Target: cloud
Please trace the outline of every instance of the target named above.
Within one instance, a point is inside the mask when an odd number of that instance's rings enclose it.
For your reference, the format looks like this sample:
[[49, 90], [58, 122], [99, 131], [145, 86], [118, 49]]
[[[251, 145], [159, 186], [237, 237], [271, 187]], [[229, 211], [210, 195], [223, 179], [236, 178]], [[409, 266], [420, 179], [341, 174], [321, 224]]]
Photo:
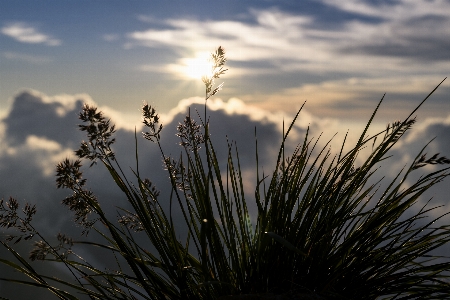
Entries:
[[[349, 18], [327, 27], [318, 25], [321, 20], [311, 15], [292, 14], [278, 9], [250, 10], [251, 23], [238, 20], [220, 20], [170, 19], [159, 21], [166, 26], [139, 31], [128, 33], [129, 45], [140, 45], [150, 47], [168, 46], [181, 51], [209, 52], [220, 44], [226, 47], [231, 62], [268, 61], [272, 64], [272, 72], [283, 71], [307, 71], [313, 73], [334, 72], [366, 74], [369, 68], [372, 74], [395, 70], [396, 73], [420, 71], [424, 66], [422, 62], [434, 63], [439, 71], [448, 70], [450, 66], [448, 61], [450, 34], [447, 29], [450, 25], [450, 3], [442, 1], [417, 1], [414, 5], [408, 1], [401, 1], [391, 5], [371, 5], [365, 2], [345, 1], [324, 1], [324, 4], [356, 14], [356, 18]], [[145, 20], [144, 16], [140, 16], [139, 20]], [[368, 21], [367, 17], [377, 18]], [[262, 72], [269, 71], [263, 68]]]
[[[347, 25], [350, 30], [356, 33], [354, 38], [348, 40], [347, 43], [342, 45], [338, 52], [344, 55], [345, 53], [352, 54], [360, 54], [371, 55], [379, 57], [397, 57], [406, 60], [419, 60], [425, 62], [440, 62], [447, 63], [449, 54], [450, 36], [447, 31], [442, 31], [441, 28], [447, 28], [450, 24], [450, 17], [430, 16], [424, 16], [406, 20], [402, 22], [395, 21], [386, 21], [376, 26], [359, 22], [353, 22]], [[436, 30], [438, 34], [432, 33]]]
[[[77, 116], [84, 102], [96, 104], [88, 95], [65, 95], [49, 96], [36, 91], [26, 90], [14, 96], [11, 108], [1, 123], [3, 130], [0, 151], [0, 177], [3, 181], [0, 191], [1, 197], [6, 197], [10, 194], [32, 201], [37, 201], [44, 207], [55, 201], [53, 196], [56, 191], [52, 174], [56, 163], [66, 157], [73, 157], [72, 151], [78, 148], [80, 141], [87, 138], [76, 128], [80, 121]], [[211, 118], [211, 138], [218, 144], [217, 155], [227, 155], [227, 140], [236, 142], [241, 157], [248, 158], [242, 161], [242, 165], [253, 169], [255, 148], [254, 128], [257, 127], [257, 133], [261, 149], [260, 164], [269, 167], [273, 162], [273, 156], [278, 150], [278, 144], [281, 140], [281, 123], [284, 117], [280, 114], [274, 114], [246, 105], [238, 99], [232, 99], [227, 102], [218, 99], [209, 102], [208, 114]], [[178, 124], [182, 122], [190, 107], [192, 114], [199, 123], [197, 112], [203, 117], [204, 102], [197, 97], [181, 101], [170, 113], [160, 117], [164, 125], [161, 143], [167, 154], [177, 157], [181, 151], [179, 140], [175, 135]], [[137, 126], [140, 160], [143, 166], [140, 172], [151, 177], [155, 170], [163, 171], [159, 149], [139, 136], [142, 128], [138, 122], [131, 126]], [[118, 126], [114, 148], [121, 163], [127, 169], [135, 165], [133, 148], [135, 143], [134, 130]], [[87, 170], [98, 184], [93, 184], [101, 195], [111, 195], [108, 177], [101, 167]], [[293, 133], [300, 135], [314, 118], [305, 111], [300, 121], [293, 129]], [[123, 123], [120, 113], [104, 106], [101, 110], [117, 124]], [[164, 176], [156, 176], [156, 181], [164, 190], [165, 181]], [[321, 125], [310, 125], [319, 128]], [[25, 186], [23, 182], [30, 183]], [[111, 198], [117, 198], [117, 194]]]
[[441, 16], [448, 17], [450, 10], [450, 4], [444, 0], [426, 0], [412, 1], [408, 0], [390, 1], [386, 1], [382, 3], [371, 1], [344, 0], [338, 2], [330, 0], [322, 0], [322, 2], [328, 5], [333, 6], [341, 10], [367, 16], [376, 17], [380, 19], [394, 20], [392, 19], [401, 20], [408, 20], [412, 18], [421, 17], [425, 15]]
[[[16, 95], [7, 117], [2, 120], [3, 134], [3, 142], [0, 148], [1, 165], [7, 169], [11, 168], [12, 161], [16, 161], [18, 170], [32, 167], [41, 170], [39, 174], [47, 180], [51, 180], [51, 171], [42, 167], [51, 165], [53, 169], [57, 161], [62, 159], [78, 147], [80, 141], [85, 138], [76, 125], [80, 123], [77, 116], [84, 102], [96, 104], [88, 95], [66, 95], [48, 96], [39, 92], [27, 90]], [[256, 129], [258, 139], [260, 164], [267, 170], [273, 167], [274, 157], [277, 153], [283, 130], [283, 121], [286, 129], [294, 116], [276, 112], [272, 112], [246, 104], [237, 98], [227, 100], [209, 99], [207, 115], [210, 116], [211, 136], [220, 155], [227, 155], [227, 140], [236, 142], [241, 157], [246, 157], [243, 161], [243, 168], [254, 169], [255, 140], [254, 131]], [[332, 151], [338, 151], [348, 125], [339, 121], [330, 119], [326, 120], [320, 119], [303, 109], [290, 134], [289, 143], [285, 146], [289, 154], [297, 144], [301, 143], [308, 127], [310, 138], [323, 135], [316, 148], [320, 149], [335, 133], [339, 133], [332, 143]], [[168, 154], [177, 157], [181, 151], [179, 140], [175, 135], [178, 124], [183, 122], [184, 116], [190, 112], [191, 116], [199, 122], [199, 118], [204, 118], [204, 100], [198, 97], [180, 100], [178, 105], [168, 113], [160, 115], [163, 126], [161, 145]], [[439, 140], [446, 140], [446, 128], [450, 123], [449, 119], [426, 119], [419, 127], [416, 134], [407, 138], [400, 148], [408, 150], [409, 155], [414, 155], [423, 143], [430, 130], [439, 135]], [[126, 168], [135, 166], [134, 155], [130, 155], [130, 145], [134, 145], [134, 127], [137, 126], [137, 133], [145, 129], [137, 122], [126, 127], [118, 126], [117, 141], [114, 146], [117, 156]], [[140, 171], [161, 169], [161, 158], [158, 148], [138, 136], [138, 143], [141, 163], [147, 167]], [[107, 107], [99, 108], [117, 124], [123, 123], [121, 114]], [[352, 127], [347, 141], [348, 145], [354, 144], [363, 128], [362, 124], [359, 128]], [[432, 150], [444, 152], [448, 145], [442, 142]], [[25, 166], [19, 163], [23, 160], [28, 162]], [[412, 158], [404, 153], [402, 157]], [[373, 132], [378, 132], [380, 128], [375, 128]], [[161, 185], [167, 184], [162, 180]], [[3, 172], [2, 177], [7, 175]]]
[[[173, 74], [172, 76], [186, 78], [191, 61], [214, 50], [218, 45], [224, 46], [227, 52], [229, 70], [226, 75], [232, 86], [238, 86], [235, 91], [241, 99], [268, 110], [296, 111], [302, 102], [308, 99], [308, 107], [318, 115], [330, 117], [349, 117], [348, 112], [352, 108], [352, 117], [364, 116], [371, 113], [377, 100], [385, 93], [396, 101], [394, 109], [385, 115], [392, 118], [404, 112], [405, 106], [410, 104], [412, 93], [426, 95], [450, 72], [450, 33], [447, 29], [450, 25], [450, 3], [442, 1], [402, 1], [390, 2], [380, 5], [365, 1], [323, 1], [338, 17], [323, 21], [322, 16], [307, 12], [294, 14], [277, 8], [265, 9], [252, 9], [242, 18], [218, 20], [185, 18], [159, 20], [153, 16], [138, 17], [149, 28], [128, 33], [128, 48], [141, 46], [159, 49], [169, 49], [178, 56], [176, 63], [165, 64], [160, 61], [153, 64], [144, 63], [136, 68], [142, 71]], [[439, 98], [430, 115], [437, 114], [444, 117], [442, 106], [448, 107], [444, 96], [448, 90], [447, 82], [434, 95]], [[240, 85], [244, 78], [251, 84], [255, 77], [258, 83], [244, 89]]]
[[[14, 96], [12, 107], [1, 123], [3, 130], [0, 151], [0, 165], [8, 171], [16, 167], [20, 174], [25, 174], [27, 169], [41, 170], [32, 174], [52, 182], [51, 170], [57, 162], [68, 156], [73, 156], [71, 150], [77, 149], [81, 140], [86, 138], [77, 128], [79, 112], [85, 102], [96, 105], [94, 101], [86, 94], [49, 96], [36, 91], [26, 90]], [[246, 104], [240, 99], [232, 98], [227, 101], [216, 99], [208, 100], [207, 114], [210, 118], [211, 137], [220, 155], [227, 155], [227, 140], [236, 142], [240, 156], [247, 158], [242, 160], [244, 167], [254, 171], [255, 138], [254, 134], [255, 128], [258, 140], [260, 165], [265, 166], [265, 170], [271, 170], [282, 136], [284, 121], [286, 130], [294, 115], [270, 111]], [[302, 142], [308, 127], [310, 138], [323, 135], [316, 148], [321, 149], [334, 134], [338, 133], [332, 144], [332, 151], [338, 151], [348, 125], [339, 121], [330, 119], [324, 120], [316, 117], [304, 108], [300, 114], [290, 134], [290, 138], [286, 148], [289, 154], [297, 144]], [[188, 113], [200, 123], [200, 118], [204, 119], [204, 100], [198, 97], [181, 100], [168, 114], [161, 114], [161, 122], [164, 126], [162, 133], [161, 145], [167, 154], [177, 157], [181, 151], [179, 140], [175, 135], [177, 127]], [[447, 128], [450, 124], [450, 117], [446, 119], [427, 119], [421, 122], [417, 130], [401, 143], [400, 148], [409, 150], [400, 156], [409, 159], [418, 152], [420, 146], [424, 144], [427, 136], [431, 139], [434, 132], [440, 142], [432, 150], [445, 154], [447, 136]], [[134, 154], [130, 156], [130, 149], [135, 144], [134, 131], [135, 125], [138, 133], [144, 130], [139, 121], [125, 127], [118, 125], [117, 130], [117, 141], [114, 145], [117, 156], [126, 169], [135, 165]], [[138, 136], [138, 144], [141, 164], [145, 166], [141, 173], [161, 169], [162, 164], [158, 148]], [[108, 107], [98, 108], [116, 124], [124, 123], [121, 114]], [[360, 128], [352, 127], [347, 141], [348, 145], [355, 144], [363, 128], [363, 123]], [[13, 181], [15, 178], [1, 172], [0, 177]], [[21, 188], [20, 192], [34, 195], [33, 191]], [[108, 182], [107, 177], [96, 180]], [[107, 193], [107, 189], [101, 188], [102, 193]], [[2, 189], [2, 197], [8, 191]], [[380, 128], [375, 128], [373, 132], [378, 132]], [[19, 182], [11, 186], [21, 186]], [[162, 180], [161, 185], [167, 184]]]
[[1, 33], [5, 35], [9, 36], [18, 41], [23, 43], [40, 44], [44, 44], [50, 46], [57, 46], [61, 45], [61, 41], [46, 34], [40, 32], [34, 27], [24, 22], [14, 22], [7, 25], [1, 28]]
[[[85, 94], [70, 95], [64, 94], [56, 95], [51, 97], [34, 90], [26, 90], [15, 95], [13, 105], [4, 120], [6, 135], [12, 143], [23, 143], [29, 135], [33, 135], [56, 141], [63, 142], [67, 146], [74, 146], [71, 143], [75, 137], [82, 137], [77, 131], [77, 126], [80, 122], [78, 119], [78, 113], [81, 109], [84, 103], [95, 104], [89, 95]], [[117, 117], [117, 122], [116, 127], [119, 129], [134, 130], [134, 124], [129, 124], [127, 120], [123, 120], [118, 117], [119, 113], [107, 107], [98, 106], [100, 110], [104, 111], [113, 117]], [[37, 118], [39, 118], [40, 126], [36, 126]]]
[[[180, 47], [189, 49], [193, 48], [199, 52], [208, 52], [222, 43], [226, 43], [229, 50], [228, 54], [235, 60], [244, 61], [264, 59], [268, 57], [284, 57], [293, 46], [293, 42], [298, 41], [302, 36], [303, 25], [308, 25], [312, 23], [313, 19], [309, 17], [298, 16], [294, 16], [274, 10], [270, 11], [258, 11], [254, 10], [251, 15], [256, 19], [257, 25], [252, 25], [237, 21], [230, 20], [220, 21], [201, 21], [184, 19], [169, 19], [164, 22], [170, 29], [151, 29], [144, 31], [137, 31], [129, 33], [129, 38], [149, 47], [162, 44], [174, 47]], [[299, 48], [297, 44], [297, 53]]]
[[[22, 144], [30, 134], [52, 140], [56, 140], [65, 144], [72, 140], [71, 136], [76, 130], [77, 118], [76, 111], [81, 109], [83, 102], [93, 102], [88, 95], [78, 95], [74, 96], [64, 95], [49, 97], [39, 92], [31, 90], [27, 90], [15, 95], [13, 104], [7, 116], [3, 121], [6, 126], [6, 137], [14, 144]], [[36, 122], [39, 122], [40, 126], [35, 126]]]
[[225, 46], [230, 60], [239, 61], [248, 61], [284, 58], [298, 57], [299, 55], [308, 56], [308, 51], [315, 47], [315, 59], [319, 59], [321, 55], [318, 42], [308, 46], [301, 44], [302, 39], [306, 34], [306, 25], [312, 24], [313, 18], [306, 16], [293, 16], [276, 10], [262, 11], [252, 10], [251, 15], [258, 24], [254, 25], [232, 20], [216, 21], [202, 21], [186, 19], [170, 19], [162, 21], [168, 29], [152, 29], [130, 32], [128, 36], [131, 45], [141, 45], [149, 47], [166, 46], [177, 49], [188, 49], [198, 53], [209, 53], [219, 45]]
[[[219, 98], [208, 99], [208, 108], [210, 112], [212, 111], [221, 112], [230, 117], [240, 116], [244, 116], [252, 122], [256, 124], [273, 124], [276, 126], [282, 126], [282, 122], [290, 123], [295, 115], [288, 115], [280, 111], [274, 111], [270, 112], [254, 106], [249, 105], [237, 98], [231, 98], [226, 102]], [[200, 97], [191, 97], [193, 98], [184, 99], [179, 102], [178, 105], [166, 114], [162, 116], [162, 119], [167, 122], [172, 122], [177, 115], [185, 114], [188, 108], [194, 106], [200, 108], [204, 105], [204, 99]], [[324, 122], [317, 119], [308, 112], [303, 110], [298, 121], [296, 123], [296, 127], [304, 129], [309, 125], [313, 126], [319, 124], [323, 126]]]
[[341, 45], [341, 54], [348, 53], [353, 54], [362, 53], [381, 56], [411, 58], [426, 61], [437, 61], [448, 62], [450, 34], [447, 29], [450, 25], [450, 2], [441, 0], [423, 1], [413, 1], [403, 0], [392, 2], [378, 3], [372, 3], [368, 1], [358, 1], [352, 0], [338, 1], [324, 0], [323, 2], [340, 10], [362, 16], [375, 18], [376, 22], [351, 21], [345, 24], [346, 31], [351, 34], [346, 42], [347, 46]]
[[15, 158], [32, 157], [32, 161], [37, 165], [38, 169], [42, 172], [42, 176], [49, 178], [53, 177], [55, 171], [54, 166], [67, 157], [73, 156], [73, 150], [69, 148], [65, 148], [59, 143], [53, 140], [50, 140], [45, 138], [32, 135], [28, 135], [23, 144], [18, 145], [17, 147], [11, 146], [6, 149], [6, 155], [15, 161]]
[[[287, 110], [298, 110], [299, 100], [307, 100], [307, 106], [310, 111], [314, 111], [318, 115], [325, 115], [337, 118], [350, 109], [353, 113], [353, 119], [366, 119], [376, 107], [376, 103], [386, 94], [386, 98], [384, 106], [390, 107], [390, 110], [385, 112], [381, 117], [385, 120], [392, 121], [403, 117], [408, 112], [404, 109], [414, 106], [410, 103], [414, 98], [417, 105], [423, 96], [422, 100], [436, 86], [445, 78], [431, 74], [429, 77], [415, 76], [402, 77], [390, 76], [367, 78], [352, 77], [344, 79], [332, 80], [325, 80], [321, 82], [304, 84], [299, 87], [289, 88], [284, 89], [278, 93], [258, 95], [259, 102], [254, 105], [269, 110], [275, 109], [281, 105]], [[433, 97], [440, 95], [446, 95], [449, 89], [445, 82], [435, 93]], [[434, 105], [433, 100], [426, 104]], [[442, 100], [441, 109], [445, 102]]]
[[[54, 209], [65, 211], [58, 205], [62, 198], [58, 198], [53, 176], [55, 164], [66, 157], [73, 158], [73, 150], [77, 149], [81, 141], [87, 138], [76, 128], [80, 121], [77, 116], [84, 102], [96, 104], [88, 95], [65, 95], [49, 96], [36, 91], [26, 90], [14, 96], [11, 109], [1, 123], [3, 130], [0, 151], [0, 177], [3, 183], [0, 188], [0, 197], [16, 196], [20, 199], [36, 201], [44, 212], [49, 204]], [[217, 148], [217, 154], [226, 162], [227, 142], [236, 142], [243, 168], [254, 171], [255, 165], [255, 126], [257, 131], [260, 164], [266, 171], [272, 169], [282, 135], [283, 118], [287, 124], [293, 116], [284, 116], [279, 113], [272, 113], [247, 105], [237, 98], [226, 101], [216, 99], [208, 102], [208, 115], [211, 121], [211, 136]], [[161, 120], [164, 125], [161, 144], [167, 155], [178, 157], [182, 149], [178, 144], [180, 140], [175, 135], [178, 124], [182, 122], [189, 110], [192, 116], [200, 123], [198, 113], [203, 119], [204, 101], [199, 98], [191, 98], [180, 101], [178, 106], [165, 115], [161, 115]], [[168, 190], [166, 176], [154, 176], [155, 172], [163, 172], [161, 157], [159, 150], [156, 146], [140, 137], [140, 133], [143, 129], [139, 123], [135, 123], [131, 126], [137, 126], [141, 173], [146, 174], [163, 190]], [[134, 154], [135, 137], [134, 130], [119, 126], [116, 134], [117, 142], [113, 145], [119, 161], [125, 171], [135, 167]], [[112, 191], [108, 174], [100, 167], [86, 170], [96, 191], [105, 198], [118, 199], [122, 198]], [[312, 131], [321, 132], [325, 124], [304, 110], [300, 116], [299, 121], [292, 129], [293, 144], [288, 149], [292, 150], [310, 125]], [[103, 107], [106, 116], [111, 117], [113, 123], [119, 124], [125, 122], [120, 120], [121, 114], [107, 107]], [[68, 214], [64, 213], [59, 220], [68, 219]]]
[[[395, 147], [391, 152], [392, 157], [383, 165], [384, 173], [394, 175], [398, 173], [400, 169], [404, 167], [408, 168], [414, 159], [424, 147], [426, 143], [431, 142], [423, 151], [427, 158], [431, 157], [435, 154], [439, 154], [438, 157], [444, 156], [450, 159], [450, 115], [446, 118], [431, 118], [421, 121], [419, 117], [417, 124], [412, 129]], [[424, 206], [431, 199], [429, 207], [436, 207], [425, 215], [428, 217], [421, 222], [430, 222], [446, 213], [450, 212], [450, 202], [448, 196], [450, 193], [449, 177], [438, 183], [430, 190], [419, 198], [416, 205], [419, 207]], [[412, 183], [432, 172], [448, 167], [448, 165], [429, 165], [413, 171], [405, 183], [406, 187], [412, 185]], [[447, 256], [450, 250], [450, 245], [446, 244], [443, 248], [436, 250], [436, 254]], [[450, 224], [450, 216], [445, 217], [437, 221], [435, 228], [439, 225], [446, 225]]]

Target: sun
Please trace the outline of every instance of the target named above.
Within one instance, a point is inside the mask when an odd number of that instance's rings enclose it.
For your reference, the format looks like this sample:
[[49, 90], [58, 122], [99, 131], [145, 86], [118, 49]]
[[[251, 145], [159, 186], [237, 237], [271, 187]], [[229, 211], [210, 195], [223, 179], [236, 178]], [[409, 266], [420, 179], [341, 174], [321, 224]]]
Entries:
[[199, 54], [194, 58], [186, 58], [182, 59], [182, 73], [187, 77], [191, 79], [200, 79], [204, 76], [210, 75], [211, 71], [211, 63], [209, 60], [209, 55]]

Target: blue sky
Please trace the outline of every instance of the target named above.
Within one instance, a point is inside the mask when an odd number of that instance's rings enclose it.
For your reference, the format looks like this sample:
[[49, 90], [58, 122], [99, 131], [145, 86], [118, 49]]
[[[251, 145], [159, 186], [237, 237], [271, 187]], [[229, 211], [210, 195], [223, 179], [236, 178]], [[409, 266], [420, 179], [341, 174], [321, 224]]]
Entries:
[[[49, 95], [86, 93], [101, 105], [106, 105], [125, 114], [134, 115], [142, 99], [152, 102], [162, 112], [168, 112], [183, 98], [204, 95], [200, 80], [186, 76], [187, 68], [221, 44], [227, 50], [230, 70], [224, 78], [225, 88], [219, 96], [225, 101], [234, 96], [249, 104], [273, 111], [293, 112], [307, 99], [307, 110], [321, 117], [366, 119], [382, 95], [386, 92], [388, 109], [382, 114], [386, 119], [399, 118], [445, 77], [450, 74], [450, 2], [441, 0], [425, 1], [357, 1], [351, 0], [287, 1], [38, 1], [0, 1], [0, 99], [2, 116], [10, 107], [12, 97], [24, 88], [37, 90]], [[445, 117], [450, 108], [448, 95], [450, 83], [445, 83], [423, 111], [424, 115]]]

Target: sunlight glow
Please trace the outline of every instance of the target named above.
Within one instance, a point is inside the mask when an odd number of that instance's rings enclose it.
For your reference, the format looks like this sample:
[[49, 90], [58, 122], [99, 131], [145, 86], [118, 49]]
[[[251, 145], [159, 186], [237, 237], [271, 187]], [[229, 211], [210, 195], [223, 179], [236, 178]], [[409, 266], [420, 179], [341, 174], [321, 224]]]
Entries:
[[197, 54], [195, 58], [186, 58], [182, 59], [182, 73], [187, 77], [193, 79], [200, 79], [204, 76], [210, 75], [211, 71], [211, 63], [209, 60], [209, 53], [200, 53], [202, 54]]

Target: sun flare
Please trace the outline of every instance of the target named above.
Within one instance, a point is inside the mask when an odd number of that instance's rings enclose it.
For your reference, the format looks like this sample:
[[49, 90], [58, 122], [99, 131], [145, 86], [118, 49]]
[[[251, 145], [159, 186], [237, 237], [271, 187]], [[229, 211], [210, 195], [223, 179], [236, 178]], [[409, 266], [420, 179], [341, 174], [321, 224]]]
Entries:
[[198, 55], [194, 58], [187, 58], [183, 59], [183, 74], [187, 77], [193, 79], [201, 79], [202, 77], [211, 73], [211, 63], [208, 55]]

